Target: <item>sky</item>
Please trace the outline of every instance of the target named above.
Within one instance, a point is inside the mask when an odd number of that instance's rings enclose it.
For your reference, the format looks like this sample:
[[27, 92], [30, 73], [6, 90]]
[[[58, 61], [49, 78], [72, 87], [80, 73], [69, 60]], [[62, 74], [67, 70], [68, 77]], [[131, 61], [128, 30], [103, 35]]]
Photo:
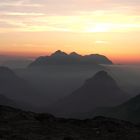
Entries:
[[111, 59], [115, 63], [140, 63], [140, 0], [60, 0], [62, 1], [56, 0], [1, 0], [0, 3], [0, 55], [8, 55], [17, 56], [36, 57], [42, 55], [48, 55], [55, 51], [59, 49], [68, 53], [75, 51], [83, 55], [97, 53], [105, 55]]

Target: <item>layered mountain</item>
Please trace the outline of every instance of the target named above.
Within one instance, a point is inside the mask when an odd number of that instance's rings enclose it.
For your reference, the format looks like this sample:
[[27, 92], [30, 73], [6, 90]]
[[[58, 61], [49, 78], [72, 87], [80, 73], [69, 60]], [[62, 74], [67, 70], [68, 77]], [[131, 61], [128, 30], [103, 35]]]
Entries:
[[11, 99], [10, 99], [3, 95], [0, 95], [0, 105], [4, 105], [14, 107], [18, 107], [18, 104], [14, 101]]
[[[32, 101], [34, 101], [37, 95], [36, 93], [37, 93], [28, 82], [23, 79], [19, 77], [10, 69], [6, 67], [0, 67], [0, 93], [2, 96], [0, 97], [4, 100], [2, 101], [7, 101], [8, 103], [8, 100], [13, 104], [14, 101], [14, 104], [18, 102], [17, 101], [24, 105], [24, 102], [28, 104], [28, 103], [32, 103]], [[11, 104], [7, 104], [5, 105], [9, 105]], [[12, 100], [9, 100], [10, 99]]]
[[87, 65], [96, 64], [112, 64], [111, 60], [110, 60], [106, 57], [102, 55], [97, 54], [93, 54], [84, 56], [82, 56], [74, 52], [70, 53], [69, 55], [64, 52], [63, 52], [59, 50], [57, 51], [51, 55], [49, 56], [42, 56], [38, 58], [28, 66], [31, 67], [45, 66], [52, 65], [64, 65], [81, 64], [89, 64]]
[[33, 140], [31, 139], [38, 140], [94, 140], [127, 140], [139, 140], [140, 138], [140, 127], [131, 123], [125, 121], [121, 121], [116, 119], [102, 117], [98, 117], [91, 119], [81, 120], [75, 119], [71, 119], [57, 118], [49, 114], [45, 113], [46, 114], [42, 113], [41, 114], [32, 112], [28, 112], [6, 106], [0, 106], [0, 139], [3, 140], [28, 140], [26, 139]]
[[105, 71], [100, 71], [91, 78], [85, 81], [84, 85], [75, 91], [69, 96], [68, 96], [56, 103], [54, 108], [53, 109], [55, 115], [66, 117], [76, 117], [77, 115], [78, 114], [87, 112], [95, 109], [99, 107], [115, 106], [127, 100], [128, 99], [128, 95], [120, 89], [114, 79]]
[[6, 67], [0, 67], [0, 92], [3, 94], [10, 95], [14, 94], [12, 95], [17, 95], [24, 94], [26, 97], [27, 92], [29, 92], [31, 90], [30, 87], [27, 82], [16, 75], [13, 71]]
[[133, 97], [133, 98], [118, 106], [109, 108], [103, 108], [96, 110], [96, 114], [95, 111], [93, 114], [92, 112], [92, 116], [90, 113], [90, 117], [92, 117], [97, 115], [101, 115], [108, 116], [120, 119], [129, 121], [137, 123], [135, 122], [139, 122], [140, 124], [140, 95], [135, 96], [137, 97]]

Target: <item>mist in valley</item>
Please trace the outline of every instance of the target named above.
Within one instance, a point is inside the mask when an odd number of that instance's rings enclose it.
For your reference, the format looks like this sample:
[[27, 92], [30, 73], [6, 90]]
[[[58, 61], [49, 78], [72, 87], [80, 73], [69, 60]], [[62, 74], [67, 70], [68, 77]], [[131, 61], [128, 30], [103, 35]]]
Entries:
[[[64, 98], [68, 96], [83, 85], [86, 80], [92, 77], [98, 72], [102, 70], [106, 71], [117, 83], [119, 87], [131, 97], [132, 97], [140, 93], [140, 65], [123, 65], [94, 64], [93, 65], [89, 64], [84, 65], [80, 64], [74, 65], [49, 65], [46, 67], [29, 67], [30, 63], [25, 65], [20, 64], [23, 66], [21, 67], [15, 65], [18, 64], [11, 60], [13, 65], [12, 69], [18, 77], [19, 77], [26, 81], [36, 92], [37, 93], [32, 93], [31, 97], [29, 94], [29, 96], [30, 100], [25, 98], [22, 98], [22, 95], [20, 100], [22, 100], [25, 102], [34, 106], [42, 111], [47, 111], [49, 107], [54, 105], [55, 103]], [[11, 68], [11, 65], [6, 64], [7, 67]], [[17, 98], [15, 97], [12, 99], [18, 99], [21, 97]], [[16, 59], [16, 62], [21, 60]], [[1, 64], [1, 66], [6, 66], [2, 64]], [[34, 61], [32, 60], [31, 64]], [[6, 60], [9, 59], [8, 57]]]
[[[133, 125], [127, 121], [134, 123], [140, 122], [139, 106], [140, 96], [140, 65], [115, 65], [105, 56], [94, 54], [87, 56], [81, 56], [75, 53], [74, 56], [68, 55], [61, 51], [57, 51], [54, 56], [40, 57], [27, 63], [22, 63], [21, 59], [8, 60], [6, 63], [1, 63], [0, 70], [0, 115], [2, 128], [6, 126], [5, 131], [11, 134], [7, 136], [3, 133], [4, 138], [13, 137], [13, 130], [15, 130], [17, 139], [23, 138], [28, 135], [31, 140], [33, 135], [39, 140], [43, 135], [43, 139], [49, 138], [52, 140], [60, 138], [61, 139], [69, 139], [73, 140], [74, 137], [79, 140], [83, 137], [83, 140], [91, 138], [91, 139], [96, 138], [98, 127], [101, 132], [100, 137], [104, 139], [105, 134], [108, 139], [113, 135], [116, 136], [120, 135], [121, 138], [126, 139], [132, 136], [140, 136], [135, 131], [139, 132], [140, 131], [137, 126]], [[28, 130], [29, 133], [24, 135], [22, 134]], [[11, 123], [13, 123], [15, 127], [11, 127]], [[57, 130], [59, 136], [55, 135]], [[87, 134], [91, 133], [90, 138]], [[83, 136], [80, 135], [82, 131]], [[127, 133], [123, 133], [124, 130]], [[119, 130], [122, 129], [122, 132]], [[96, 117], [101, 116], [103, 117]]]
[[117, 82], [122, 89], [126, 91], [126, 92], [132, 96], [134, 96], [140, 93], [140, 66], [139, 64], [135, 65], [129, 64], [131, 65], [120, 64], [122, 65], [109, 65], [111, 66], [104, 65], [104, 66], [106, 69], [112, 76]]

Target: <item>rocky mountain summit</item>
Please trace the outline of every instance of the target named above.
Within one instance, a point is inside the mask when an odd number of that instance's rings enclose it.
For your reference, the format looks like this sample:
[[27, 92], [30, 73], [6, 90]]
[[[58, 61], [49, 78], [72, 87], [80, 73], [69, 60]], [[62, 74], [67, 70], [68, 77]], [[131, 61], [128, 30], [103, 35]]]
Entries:
[[80, 114], [87, 113], [85, 112], [91, 111], [99, 107], [108, 107], [118, 105], [122, 103], [128, 99], [129, 98], [127, 94], [119, 88], [119, 87], [115, 80], [105, 71], [99, 71], [92, 77], [85, 81], [85, 82], [80, 88], [76, 90], [71, 94], [58, 102], [56, 104], [54, 107], [54, 112], [56, 112], [55, 116], [56, 115], [57, 115], [61, 117], [67, 117], [80, 118]]
[[106, 56], [98, 54], [92, 54], [83, 56], [76, 53], [77, 52], [73, 52], [69, 54], [68, 54], [60, 50], [59, 50], [55, 52], [49, 56], [42, 56], [38, 57], [35, 61], [30, 64], [29, 67], [39, 67], [51, 65], [88, 65], [105, 64], [113, 64], [111, 60], [109, 60]]

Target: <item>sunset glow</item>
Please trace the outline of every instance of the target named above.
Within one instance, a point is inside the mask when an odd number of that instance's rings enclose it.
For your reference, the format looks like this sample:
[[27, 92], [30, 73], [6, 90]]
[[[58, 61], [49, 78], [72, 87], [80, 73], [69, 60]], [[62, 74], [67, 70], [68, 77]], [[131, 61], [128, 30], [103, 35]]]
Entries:
[[57, 0], [8, 0], [0, 2], [0, 55], [11, 55], [32, 57], [36, 57], [40, 55], [48, 55], [57, 50], [60, 49], [69, 53], [75, 51], [83, 55], [93, 53], [97, 53], [105, 55], [111, 59], [116, 63], [140, 63], [140, 1], [136, 0], [121, 0], [73, 0], [75, 1], [67, 0], [62, 0], [61, 2]]

